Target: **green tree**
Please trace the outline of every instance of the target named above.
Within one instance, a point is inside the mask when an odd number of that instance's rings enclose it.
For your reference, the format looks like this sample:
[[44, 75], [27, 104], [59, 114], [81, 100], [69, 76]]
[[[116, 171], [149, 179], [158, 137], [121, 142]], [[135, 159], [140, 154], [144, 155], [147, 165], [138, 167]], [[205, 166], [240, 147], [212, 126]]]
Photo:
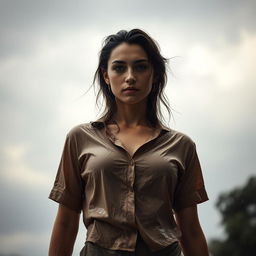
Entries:
[[229, 192], [223, 193], [219, 196], [216, 205], [217, 209], [219, 210], [222, 216], [221, 224], [223, 225], [225, 233], [225, 239], [221, 240], [217, 239], [212, 239], [209, 244], [210, 251], [213, 256], [256, 256], [256, 177], [250, 177], [245, 186], [236, 188]]

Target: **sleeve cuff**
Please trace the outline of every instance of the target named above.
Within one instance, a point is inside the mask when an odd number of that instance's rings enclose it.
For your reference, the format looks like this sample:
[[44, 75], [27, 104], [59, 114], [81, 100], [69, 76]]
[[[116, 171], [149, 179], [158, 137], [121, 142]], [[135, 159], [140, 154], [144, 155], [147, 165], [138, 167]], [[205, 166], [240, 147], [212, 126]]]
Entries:
[[69, 194], [65, 193], [65, 189], [64, 191], [55, 190], [57, 189], [52, 189], [48, 197], [50, 199], [54, 201], [64, 205], [69, 208], [77, 212], [77, 213], [81, 213], [82, 205], [82, 203], [78, 202], [76, 198], [70, 196]]
[[209, 200], [207, 193], [205, 189], [205, 187], [201, 187], [203, 188], [197, 190], [193, 192], [187, 197], [185, 199], [179, 198], [176, 202], [174, 207], [172, 207], [176, 210], [178, 210], [184, 208], [190, 207], [195, 205], [198, 204], [202, 203], [208, 200]]

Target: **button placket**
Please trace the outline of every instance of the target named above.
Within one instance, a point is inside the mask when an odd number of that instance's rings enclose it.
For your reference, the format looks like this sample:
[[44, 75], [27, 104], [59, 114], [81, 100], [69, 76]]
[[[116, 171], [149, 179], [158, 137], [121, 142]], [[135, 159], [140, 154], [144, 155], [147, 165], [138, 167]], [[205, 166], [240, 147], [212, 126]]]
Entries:
[[130, 158], [128, 164], [127, 183], [128, 188], [127, 195], [127, 216], [129, 220], [133, 223], [135, 222], [135, 195], [133, 185], [134, 185], [135, 173], [135, 163], [134, 159]]

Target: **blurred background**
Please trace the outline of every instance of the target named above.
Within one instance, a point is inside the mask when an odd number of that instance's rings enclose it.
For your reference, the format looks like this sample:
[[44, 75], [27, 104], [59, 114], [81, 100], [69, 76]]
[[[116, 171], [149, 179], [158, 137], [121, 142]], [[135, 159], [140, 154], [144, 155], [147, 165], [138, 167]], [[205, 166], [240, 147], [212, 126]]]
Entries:
[[[198, 1], [143, 0], [117, 1], [74, 1], [0, 0], [0, 109], [1, 113], [0, 156], [0, 255], [47, 256], [51, 232], [58, 205], [47, 198], [53, 184], [64, 143], [66, 133], [75, 125], [95, 120], [100, 113], [95, 106], [95, 96], [93, 88], [85, 94], [91, 85], [98, 60], [98, 54], [104, 37], [123, 29], [141, 28], [151, 35], [160, 45], [162, 55], [170, 59], [169, 77], [166, 92], [173, 110], [173, 117], [170, 122], [170, 127], [187, 134], [195, 141], [203, 172], [205, 183], [210, 200], [198, 206], [202, 226], [208, 241], [215, 239], [225, 240], [227, 236], [225, 225], [221, 223], [222, 213], [215, 207], [219, 194], [246, 185], [250, 176], [255, 175], [256, 123], [255, 117], [256, 73], [255, 67], [256, 51], [256, 24], [255, 20], [256, 0]], [[85, 241], [86, 229], [81, 221], [73, 255], [78, 255]], [[250, 207], [252, 215], [256, 213], [256, 208]], [[255, 228], [256, 223], [255, 218], [251, 225]]]

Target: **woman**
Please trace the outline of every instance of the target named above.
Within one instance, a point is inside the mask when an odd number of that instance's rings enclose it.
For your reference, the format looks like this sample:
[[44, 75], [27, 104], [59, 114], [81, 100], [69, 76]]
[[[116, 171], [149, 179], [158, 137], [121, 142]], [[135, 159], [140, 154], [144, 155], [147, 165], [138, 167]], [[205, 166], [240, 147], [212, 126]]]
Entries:
[[123, 30], [106, 38], [100, 54], [99, 63], [94, 80], [98, 80], [100, 87], [99, 93], [103, 94], [106, 104], [105, 111], [101, 118], [96, 121], [78, 125], [68, 132], [55, 182], [49, 198], [59, 203], [58, 211], [52, 233], [49, 251], [50, 256], [71, 255], [78, 230], [80, 212], [83, 211], [83, 220], [87, 230], [86, 243], [80, 254], [88, 256], [128, 255], [145, 256], [155, 255], [164, 256], [181, 255], [181, 250], [185, 256], [208, 256], [207, 244], [198, 219], [197, 204], [208, 200], [204, 185], [202, 174], [194, 142], [184, 134], [166, 127], [162, 122], [162, 117], [159, 104], [162, 100], [169, 111], [168, 105], [162, 93], [166, 83], [166, 59], [162, 57], [154, 40], [144, 32], [138, 29], [134, 29], [128, 32]]

